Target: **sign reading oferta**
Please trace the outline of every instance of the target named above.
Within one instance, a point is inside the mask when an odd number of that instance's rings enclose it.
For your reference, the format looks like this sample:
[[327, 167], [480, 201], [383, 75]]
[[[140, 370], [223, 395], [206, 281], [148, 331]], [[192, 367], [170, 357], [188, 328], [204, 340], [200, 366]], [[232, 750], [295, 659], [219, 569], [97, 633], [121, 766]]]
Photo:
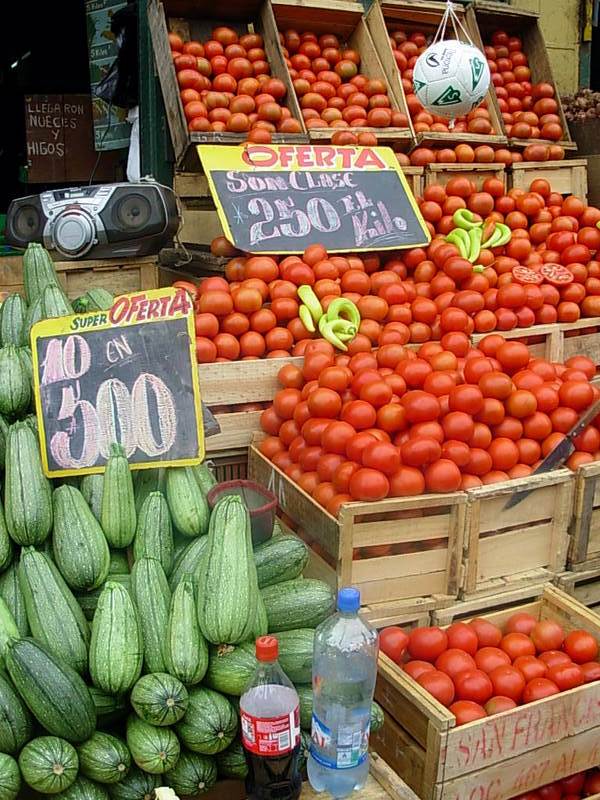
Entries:
[[321, 243], [329, 252], [349, 252], [408, 248], [428, 244], [430, 235], [394, 152], [390, 148], [374, 147], [247, 144], [243, 146], [197, 146], [226, 238], [242, 251], [269, 254], [301, 253], [310, 243]]

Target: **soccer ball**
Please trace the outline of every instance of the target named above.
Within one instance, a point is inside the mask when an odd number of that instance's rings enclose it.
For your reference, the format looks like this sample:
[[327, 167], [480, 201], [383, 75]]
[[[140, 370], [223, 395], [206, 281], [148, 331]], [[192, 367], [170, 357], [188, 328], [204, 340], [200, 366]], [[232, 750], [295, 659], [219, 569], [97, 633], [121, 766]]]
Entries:
[[413, 85], [416, 96], [426, 110], [435, 115], [450, 118], [455, 118], [466, 114], [478, 106], [484, 99], [490, 83], [490, 71], [485, 57], [481, 51], [472, 45], [455, 40], [437, 41], [426, 49], [419, 57], [415, 64], [413, 74]]

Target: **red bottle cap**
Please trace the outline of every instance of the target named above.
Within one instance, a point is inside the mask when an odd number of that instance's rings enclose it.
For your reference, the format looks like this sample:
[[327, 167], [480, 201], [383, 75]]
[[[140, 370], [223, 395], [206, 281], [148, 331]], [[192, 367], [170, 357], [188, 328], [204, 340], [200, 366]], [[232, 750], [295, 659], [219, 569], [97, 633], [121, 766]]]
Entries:
[[256, 639], [256, 656], [259, 661], [266, 662], [278, 660], [278, 642], [277, 637], [266, 635]]

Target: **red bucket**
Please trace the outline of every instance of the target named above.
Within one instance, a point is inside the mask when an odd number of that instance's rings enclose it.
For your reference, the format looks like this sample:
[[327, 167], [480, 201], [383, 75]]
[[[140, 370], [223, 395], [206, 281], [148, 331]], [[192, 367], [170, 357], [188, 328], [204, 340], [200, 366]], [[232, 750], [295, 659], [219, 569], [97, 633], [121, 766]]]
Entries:
[[274, 494], [261, 485], [251, 480], [234, 480], [217, 484], [209, 491], [207, 498], [209, 506], [212, 510], [220, 498], [226, 495], [237, 495], [243, 500], [249, 511], [250, 515], [253, 545], [255, 546], [271, 538], [273, 532], [277, 499]]

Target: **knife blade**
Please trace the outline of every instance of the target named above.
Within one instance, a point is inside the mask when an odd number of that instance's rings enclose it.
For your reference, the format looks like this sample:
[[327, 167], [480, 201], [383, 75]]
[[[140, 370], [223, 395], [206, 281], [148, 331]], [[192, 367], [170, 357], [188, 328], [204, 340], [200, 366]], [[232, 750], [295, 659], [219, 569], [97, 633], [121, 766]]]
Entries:
[[[531, 475], [537, 475], [546, 473], [563, 464], [574, 450], [573, 439], [577, 437], [583, 430], [600, 412], [600, 397], [585, 411], [565, 436], [558, 446], [551, 451]], [[504, 510], [514, 507], [529, 495], [532, 490], [515, 491], [503, 507]]]

